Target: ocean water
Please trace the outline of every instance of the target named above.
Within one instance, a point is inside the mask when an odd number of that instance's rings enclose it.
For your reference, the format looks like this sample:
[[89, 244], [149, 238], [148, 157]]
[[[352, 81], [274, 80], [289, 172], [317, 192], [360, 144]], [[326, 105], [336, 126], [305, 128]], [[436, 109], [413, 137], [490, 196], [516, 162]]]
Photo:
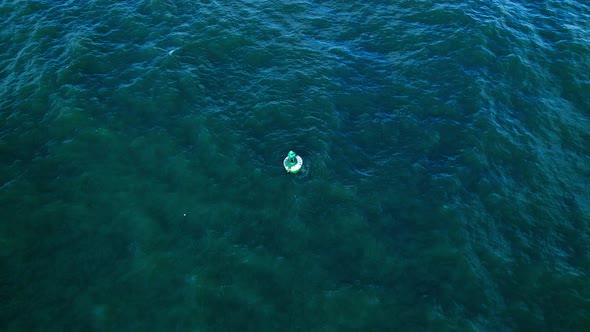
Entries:
[[[588, 331], [590, 322], [590, 6], [583, 0], [401, 1], [157, 1], [4, 1], [0, 7], [0, 331]], [[298, 175], [286, 174], [281, 161], [291, 149], [304, 158], [304, 168]]]

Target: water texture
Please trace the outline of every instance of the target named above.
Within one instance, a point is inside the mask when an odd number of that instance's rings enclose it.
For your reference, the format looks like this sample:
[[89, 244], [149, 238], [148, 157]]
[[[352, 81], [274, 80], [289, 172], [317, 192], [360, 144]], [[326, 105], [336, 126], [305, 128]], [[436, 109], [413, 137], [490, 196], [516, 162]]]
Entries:
[[[0, 331], [585, 331], [590, 325], [590, 6], [584, 1], [272, 1], [9, 1], [0, 4]], [[291, 149], [304, 158], [304, 170], [296, 175], [285, 173], [281, 161]]]

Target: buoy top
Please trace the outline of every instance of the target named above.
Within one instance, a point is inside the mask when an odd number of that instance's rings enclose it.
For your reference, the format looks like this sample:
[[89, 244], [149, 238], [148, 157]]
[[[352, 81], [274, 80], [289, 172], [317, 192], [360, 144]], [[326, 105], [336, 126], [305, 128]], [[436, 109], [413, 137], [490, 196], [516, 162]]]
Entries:
[[287, 166], [291, 167], [297, 164], [296, 156], [297, 158], [297, 156], [295, 152], [290, 150], [286, 158], [285, 163]]

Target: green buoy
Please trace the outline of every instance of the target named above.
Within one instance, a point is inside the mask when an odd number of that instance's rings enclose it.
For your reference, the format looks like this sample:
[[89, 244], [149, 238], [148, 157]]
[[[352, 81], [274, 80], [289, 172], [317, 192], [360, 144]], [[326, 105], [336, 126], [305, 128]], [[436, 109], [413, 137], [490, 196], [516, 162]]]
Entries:
[[292, 151], [291, 150], [285, 158], [283, 163], [285, 168], [288, 173], [292, 173], [294, 174], [298, 172], [302, 169], [303, 163], [303, 162], [302, 158]]

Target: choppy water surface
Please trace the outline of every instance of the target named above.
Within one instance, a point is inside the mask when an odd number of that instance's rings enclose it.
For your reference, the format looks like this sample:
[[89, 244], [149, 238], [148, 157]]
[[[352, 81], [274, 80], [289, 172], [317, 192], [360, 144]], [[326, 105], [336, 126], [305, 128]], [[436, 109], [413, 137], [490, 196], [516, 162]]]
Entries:
[[[546, 1], [542, 3], [499, 1], [452, 2], [400, 1], [392, 3], [357, 1], [162, 1], [124, 2], [87, 0], [58, 3], [47, 1], [6, 1], [1, 4], [0, 107], [0, 329], [8, 331], [114, 331], [584, 331], [590, 324], [590, 186], [590, 101], [590, 7], [582, 1]], [[297, 175], [285, 174], [281, 162], [291, 148], [304, 157], [305, 169]]]

